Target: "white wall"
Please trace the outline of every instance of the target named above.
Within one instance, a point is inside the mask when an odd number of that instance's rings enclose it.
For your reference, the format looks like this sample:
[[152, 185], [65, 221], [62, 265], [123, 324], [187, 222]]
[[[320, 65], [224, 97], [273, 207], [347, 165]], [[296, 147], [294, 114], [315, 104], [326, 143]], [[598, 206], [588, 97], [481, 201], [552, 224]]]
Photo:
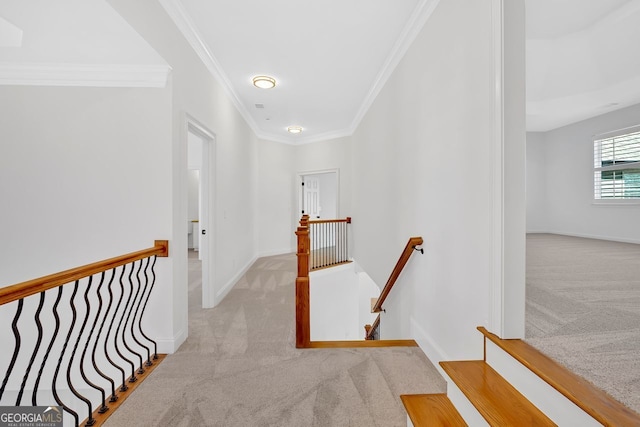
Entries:
[[[482, 340], [475, 328], [489, 323], [492, 310], [491, 299], [495, 288], [494, 265], [495, 176], [500, 177], [501, 165], [494, 160], [496, 118], [492, 109], [495, 99], [495, 74], [493, 58], [492, 19], [492, 1], [452, 0], [441, 2], [369, 110], [353, 137], [353, 186], [352, 201], [355, 250], [354, 257], [379, 285], [384, 284], [410, 236], [424, 236], [425, 255], [415, 254], [410, 260], [385, 307], [388, 313], [404, 313], [395, 320], [395, 325], [385, 323], [383, 329], [394, 330], [404, 338], [413, 338], [429, 347], [424, 349], [433, 360], [482, 357]], [[505, 143], [524, 144], [524, 131], [522, 126], [522, 140], [508, 139]], [[524, 237], [524, 205], [522, 219]]]
[[548, 177], [546, 171], [547, 166], [546, 151], [546, 134], [530, 132], [527, 135], [526, 158], [526, 178], [527, 232], [544, 232], [548, 230], [547, 209], [547, 193]]
[[258, 248], [254, 220], [257, 180], [257, 159], [256, 138], [224, 91], [204, 66], [156, 0], [133, 1], [115, 0], [108, 2], [173, 67], [167, 89], [0, 87], [1, 128], [1, 194], [3, 202], [0, 247], [2, 251], [0, 286], [151, 246], [154, 239], [170, 239], [170, 258], [160, 261], [158, 287], [152, 298], [149, 310], [150, 334], [159, 338], [160, 352], [172, 352], [187, 338], [187, 216], [188, 182], [185, 114], [189, 114], [216, 134], [215, 148], [211, 150], [212, 169], [210, 185], [216, 223], [208, 243], [214, 269], [209, 283], [215, 303], [219, 301], [256, 257]]
[[144, 0], [133, 2], [126, 0], [107, 0], [171, 66], [173, 87], [172, 98], [173, 124], [172, 147], [172, 192], [174, 196], [173, 211], [174, 245], [185, 250], [176, 251], [176, 264], [173, 299], [176, 311], [174, 322], [176, 342], [181, 342], [186, 336], [187, 317], [186, 264], [186, 235], [183, 231], [187, 220], [187, 163], [186, 134], [183, 115], [188, 114], [216, 135], [215, 149], [209, 151], [212, 168], [209, 185], [213, 190], [212, 200], [215, 225], [208, 239], [209, 253], [213, 254], [211, 283], [202, 285], [211, 287], [212, 302], [216, 304], [224, 297], [242, 273], [256, 258], [258, 250], [255, 216], [258, 178], [257, 139], [222, 88], [194, 52], [159, 3], [154, 0]]
[[299, 207], [300, 200], [298, 176], [303, 173], [339, 169], [338, 197], [339, 203], [337, 217], [351, 216], [351, 143], [349, 137], [315, 143], [295, 146], [263, 140], [258, 141], [258, 190], [256, 216], [260, 256], [295, 252], [296, 245], [294, 232], [297, 228], [301, 213]]
[[[173, 231], [171, 211], [171, 89], [68, 88], [60, 87], [13, 87], [1, 86], [0, 91], [0, 199], [0, 287], [153, 246], [154, 239], [171, 239]], [[150, 336], [158, 338], [162, 351], [172, 351], [173, 336], [171, 291], [172, 259], [159, 258], [158, 281], [145, 318]]]
[[367, 324], [372, 325], [378, 314], [371, 312], [371, 299], [379, 297], [381, 291], [380, 287], [376, 284], [366, 272], [362, 271], [358, 271], [360, 267], [356, 264], [356, 269], [358, 276], [359, 291], [358, 302], [359, 306], [358, 310], [359, 314], [359, 325], [363, 326]]
[[[296, 147], [295, 156], [295, 171], [298, 173], [311, 172], [315, 172], [335, 169], [339, 170], [338, 195], [338, 206], [336, 214], [338, 218], [343, 218], [351, 215], [352, 203], [351, 193], [352, 187], [352, 145], [350, 136], [316, 143], [301, 145]], [[300, 212], [296, 212], [296, 221], [299, 220]], [[297, 200], [298, 194], [296, 194], [296, 204]]]
[[319, 201], [321, 209], [320, 215], [322, 219], [336, 219], [337, 217], [337, 173], [331, 173], [323, 173], [315, 175], [318, 179], [319, 183], [320, 195]]
[[360, 324], [359, 302], [360, 290], [359, 276], [356, 274], [354, 262], [340, 266], [316, 271], [310, 273], [310, 335], [312, 341], [337, 340], [361, 340], [364, 336], [364, 323]]
[[[528, 186], [528, 195], [533, 195], [533, 200], [528, 200], [528, 230], [640, 243], [640, 204], [624, 205], [593, 204], [593, 136], [599, 134], [640, 124], [640, 105], [636, 105], [547, 132], [542, 137], [528, 134], [527, 166], [529, 182], [546, 182], [544, 189]], [[539, 212], [546, 212], [546, 217], [542, 217]], [[544, 160], [544, 167], [539, 163]]]
[[259, 140], [258, 145], [258, 197], [256, 211], [256, 223], [258, 234], [260, 256], [295, 252], [295, 226], [292, 221], [292, 216], [297, 210], [294, 193], [296, 187], [294, 169], [295, 171], [295, 147], [277, 142]]

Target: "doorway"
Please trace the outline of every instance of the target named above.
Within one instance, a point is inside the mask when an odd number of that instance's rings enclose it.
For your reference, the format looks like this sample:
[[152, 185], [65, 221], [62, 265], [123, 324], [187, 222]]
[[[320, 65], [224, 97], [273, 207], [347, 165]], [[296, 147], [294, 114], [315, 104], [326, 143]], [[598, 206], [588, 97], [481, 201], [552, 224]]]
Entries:
[[203, 308], [213, 307], [213, 283], [211, 278], [213, 248], [213, 199], [211, 190], [214, 186], [211, 179], [213, 175], [210, 169], [214, 152], [215, 136], [209, 131], [192, 118], [187, 116], [187, 184], [188, 188], [187, 215], [187, 232], [189, 295], [189, 310], [196, 307]]
[[299, 173], [299, 212], [309, 215], [311, 219], [337, 219], [339, 212], [338, 206], [339, 182], [339, 172], [336, 168], [335, 170], [329, 170]]

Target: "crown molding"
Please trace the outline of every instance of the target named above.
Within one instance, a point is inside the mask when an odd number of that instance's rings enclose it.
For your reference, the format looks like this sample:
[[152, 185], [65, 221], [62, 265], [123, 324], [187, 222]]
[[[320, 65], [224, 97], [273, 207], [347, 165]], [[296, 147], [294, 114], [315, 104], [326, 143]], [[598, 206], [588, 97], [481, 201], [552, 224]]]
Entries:
[[0, 47], [21, 47], [23, 38], [23, 30], [6, 20], [0, 15]]
[[252, 130], [259, 139], [294, 145], [309, 144], [353, 135], [362, 119], [404, 55], [421, 30], [424, 25], [435, 9], [440, 0], [421, 0], [416, 7], [378, 75], [349, 127], [304, 138], [296, 137], [282, 137], [264, 133], [260, 129], [235, 92], [229, 80], [219, 63], [206, 44], [186, 10], [179, 0], [159, 0], [160, 3], [204, 64], [220, 84], [235, 106]]
[[235, 92], [226, 74], [198, 31], [196, 26], [179, 0], [159, 0], [159, 2], [176, 25], [187, 41], [210, 72], [222, 87], [244, 119], [259, 139], [272, 139], [261, 132], [257, 124], [246, 109], [238, 96]]
[[326, 132], [307, 137], [295, 136], [285, 137], [269, 135], [265, 134], [256, 136], [260, 139], [266, 141], [276, 142], [284, 144], [296, 146], [309, 144], [328, 141], [331, 140], [351, 136], [352, 134], [349, 129], [343, 129], [339, 130]]
[[319, 142], [323, 142], [335, 139], [352, 136], [353, 132], [349, 129], [341, 129], [339, 130], [326, 132], [312, 136], [304, 138], [299, 138], [295, 140], [294, 145], [302, 145], [315, 143]]
[[171, 69], [168, 65], [125, 65], [103, 64], [62, 64], [40, 63], [23, 63], [19, 64], [7, 63], [0, 63], [0, 85], [56, 86], [114, 87], [146, 87], [165, 88]]
[[414, 10], [412, 15], [394, 46], [391, 52], [377, 76], [372, 86], [364, 100], [349, 129], [350, 134], [353, 134], [378, 95], [409, 48], [441, 0], [421, 0]]

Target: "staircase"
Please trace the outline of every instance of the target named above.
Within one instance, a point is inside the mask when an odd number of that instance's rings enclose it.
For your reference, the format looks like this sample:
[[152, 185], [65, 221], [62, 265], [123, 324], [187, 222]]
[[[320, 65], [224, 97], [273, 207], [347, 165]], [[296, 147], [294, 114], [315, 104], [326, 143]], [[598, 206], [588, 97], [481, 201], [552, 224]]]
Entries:
[[408, 426], [422, 427], [455, 426], [573, 426], [577, 427], [602, 426], [640, 426], [640, 416], [611, 397], [521, 340], [502, 340], [482, 327], [478, 327], [485, 339], [484, 360], [439, 362], [447, 376], [447, 395], [401, 395], [408, 417]]

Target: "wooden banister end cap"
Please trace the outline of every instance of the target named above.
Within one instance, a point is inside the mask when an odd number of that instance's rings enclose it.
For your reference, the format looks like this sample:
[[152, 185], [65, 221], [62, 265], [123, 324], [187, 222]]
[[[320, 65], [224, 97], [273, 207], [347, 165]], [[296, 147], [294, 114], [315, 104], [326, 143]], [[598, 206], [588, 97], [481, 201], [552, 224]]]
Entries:
[[167, 240], [155, 240], [154, 242], [154, 246], [163, 248], [163, 252], [162, 253], [157, 255], [159, 257], [168, 257], [169, 255], [169, 241]]

